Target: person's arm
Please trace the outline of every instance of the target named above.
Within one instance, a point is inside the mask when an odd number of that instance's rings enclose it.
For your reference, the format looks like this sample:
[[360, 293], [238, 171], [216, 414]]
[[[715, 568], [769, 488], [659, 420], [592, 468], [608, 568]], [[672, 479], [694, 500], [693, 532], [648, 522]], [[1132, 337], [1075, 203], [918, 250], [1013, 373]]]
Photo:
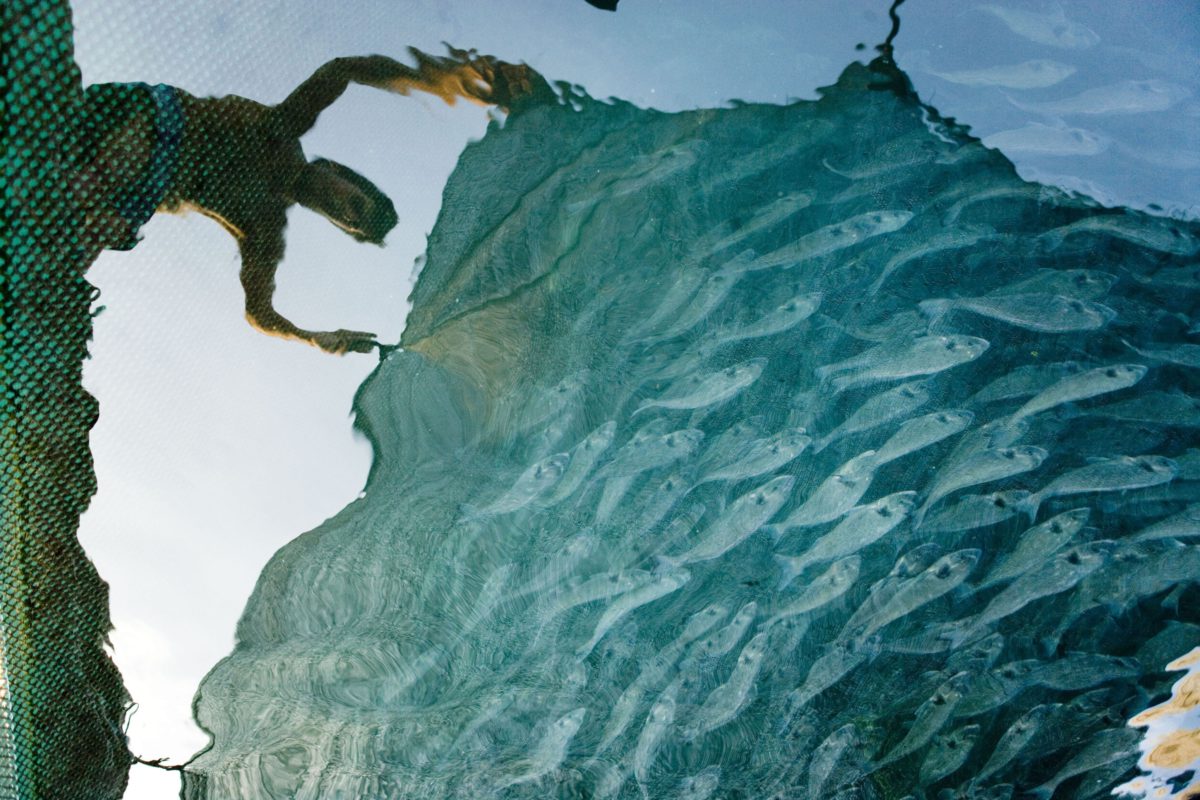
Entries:
[[240, 276], [245, 295], [245, 316], [252, 326], [269, 335], [306, 342], [330, 353], [368, 352], [377, 345], [375, 334], [366, 332], [343, 330], [328, 332], [314, 332], [299, 328], [277, 311], [273, 305], [276, 270], [284, 255], [284, 234], [286, 218], [281, 210], [279, 218], [257, 219], [254, 228], [244, 233], [238, 240], [242, 261]]
[[527, 66], [509, 64], [490, 57], [451, 48], [449, 57], [432, 56], [410, 47], [409, 51], [417, 63], [415, 68], [381, 55], [336, 58], [324, 64], [274, 109], [286, 135], [300, 136], [313, 126], [321, 112], [341, 96], [351, 82], [405, 95], [414, 89], [438, 96], [450, 105], [460, 97], [485, 105], [492, 104], [507, 107], [515, 99], [533, 95], [535, 91], [550, 92], [548, 84]]

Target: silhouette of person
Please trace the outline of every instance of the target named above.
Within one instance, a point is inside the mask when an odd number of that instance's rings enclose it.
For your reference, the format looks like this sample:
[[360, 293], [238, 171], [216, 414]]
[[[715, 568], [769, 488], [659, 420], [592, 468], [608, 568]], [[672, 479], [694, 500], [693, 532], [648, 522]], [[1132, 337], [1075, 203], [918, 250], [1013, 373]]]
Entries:
[[248, 322], [269, 335], [304, 341], [330, 353], [367, 352], [377, 345], [374, 334], [349, 330], [318, 332], [301, 329], [274, 309], [275, 273], [285, 249], [286, 209], [296, 202], [319, 213], [358, 241], [381, 244], [398, 219], [392, 201], [370, 181], [349, 168], [327, 159], [306, 160], [299, 138], [314, 125], [321, 112], [339, 98], [351, 82], [402, 94], [419, 89], [452, 104], [458, 98], [509, 108], [521, 101], [553, 94], [544, 80], [525, 65], [512, 65], [469, 51], [450, 49], [450, 57], [435, 57], [410, 48], [416, 68], [380, 55], [339, 58], [324, 64], [276, 107], [236, 96], [201, 99], [175, 87], [134, 83], [96, 84], [85, 89], [80, 148], [74, 156], [76, 192], [86, 212], [83, 240], [87, 265], [104, 249], [128, 250], [138, 243], [140, 227], [157, 211], [196, 211], [218, 221], [238, 242], [242, 263], [240, 274]]

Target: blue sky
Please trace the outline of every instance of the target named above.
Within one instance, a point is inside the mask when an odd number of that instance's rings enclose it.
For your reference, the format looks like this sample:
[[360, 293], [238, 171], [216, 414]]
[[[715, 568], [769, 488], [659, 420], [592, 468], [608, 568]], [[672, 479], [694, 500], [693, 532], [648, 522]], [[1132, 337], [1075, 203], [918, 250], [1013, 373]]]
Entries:
[[[336, 357], [258, 334], [243, 321], [236, 246], [216, 224], [202, 218], [158, 216], [135, 251], [104, 254], [88, 275], [103, 293], [85, 384], [100, 399], [101, 418], [91, 436], [100, 489], [82, 523], [80, 538], [110, 586], [116, 658], [140, 707], [130, 728], [137, 754], [183, 760], [206, 740], [189, 722], [190, 699], [201, 676], [232, 647], [234, 625], [265, 561], [283, 544], [338, 511], [361, 490], [369, 467], [370, 448], [350, 430], [352, 393], [377, 362], [374, 356]], [[832, 0], [623, 0], [618, 14], [597, 11], [580, 0], [356, 0], [256, 0], [75, 0], [77, 56], [86, 82], [133, 80], [171, 83], [199, 95], [232, 93], [275, 103], [324, 61], [335, 56], [378, 52], [404, 58], [407, 44], [438, 52], [442, 40], [532, 64], [549, 77], [583, 84], [595, 97], [615, 96], [667, 110], [719, 105], [732, 98], [770, 102], [813, 97], [854, 58], [865, 58], [889, 28], [885, 3]], [[1051, 128], [1084, 130], [1108, 143], [1094, 155], [1014, 154], [1025, 177], [1059, 181], [1114, 202], [1198, 209], [1200, 174], [1200, 12], [1191, 0], [1124, 5], [1091, 0], [1061, 4], [1066, 17], [1093, 30], [1099, 42], [1082, 50], [1037, 43], [989, 11], [948, 0], [909, 0], [896, 53], [925, 99], [984, 135]], [[277, 308], [303, 327], [365, 329], [394, 342], [402, 331], [415, 264], [437, 217], [442, 187], [465, 143], [485, 132], [487, 112], [467, 103], [450, 108], [427, 96], [399, 97], [355, 86], [303, 140], [308, 155], [335, 158], [368, 176], [394, 199], [402, 220], [383, 248], [358, 244], [309, 211], [295, 208], [289, 218], [288, 255], [279, 272]], [[1056, 115], [1024, 110], [1009, 100], [1044, 106], [1125, 80], [1160, 81], [1185, 90], [1169, 109], [1157, 112]], [[1073, 76], [1054, 86], [1026, 91], [958, 83], [935, 76], [1032, 60], [1054, 60], [1077, 68]], [[141, 800], [175, 795], [176, 775], [137, 767], [126, 797]], [[1050, 18], [1055, 4], [1004, 0], [1001, 5]]]

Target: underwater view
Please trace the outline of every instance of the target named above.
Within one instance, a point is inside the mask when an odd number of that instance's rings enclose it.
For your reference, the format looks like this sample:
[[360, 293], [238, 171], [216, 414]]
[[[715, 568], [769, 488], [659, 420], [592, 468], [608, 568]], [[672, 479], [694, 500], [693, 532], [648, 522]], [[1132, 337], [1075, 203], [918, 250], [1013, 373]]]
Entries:
[[[322, 11], [191, 3], [160, 41], [140, 49], [113, 37], [145, 10], [77, 0], [72, 21], [82, 87], [72, 248], [43, 249], [88, 265], [89, 359], [75, 377], [100, 405], [82, 465], [80, 552], [47, 556], [6, 548], [5, 596], [42, 584], [21, 558], [67, 574], [84, 612], [0, 603], [0, 796], [212, 800], [464, 798], [970, 800], [1200, 797], [1200, 10], [1191, 4], [867, 2], [742, 4], [559, 0], [503, 11], [498, 3], [411, 4], [412, 34], [374, 3], [355, 21]], [[185, 67], [221, 42], [249, 60], [224, 59], [197, 79]]]

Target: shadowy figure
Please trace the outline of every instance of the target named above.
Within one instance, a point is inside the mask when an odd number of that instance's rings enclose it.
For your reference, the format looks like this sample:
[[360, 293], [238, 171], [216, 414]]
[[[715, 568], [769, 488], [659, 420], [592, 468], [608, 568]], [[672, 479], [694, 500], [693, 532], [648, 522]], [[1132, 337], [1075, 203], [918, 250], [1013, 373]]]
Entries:
[[317, 332], [300, 329], [273, 308], [276, 269], [285, 252], [286, 209], [295, 202], [317, 212], [359, 241], [380, 244], [398, 221], [392, 201], [363, 175], [326, 158], [307, 161], [299, 139], [352, 82], [402, 94], [419, 89], [453, 104], [458, 97], [503, 108], [552, 93], [547, 83], [530, 68], [451, 48], [449, 57], [435, 57], [410, 47], [416, 68], [380, 55], [338, 58], [326, 63], [279, 104], [271, 107], [239, 96], [198, 98], [169, 85], [99, 84], [86, 88], [82, 144], [75, 158], [77, 192], [87, 213], [83, 244], [89, 265], [102, 249], [131, 249], [139, 241], [138, 230], [156, 211], [199, 212], [218, 221], [238, 242], [242, 260], [241, 276], [248, 322], [267, 334], [307, 342], [330, 353], [367, 352], [377, 344], [373, 333], [347, 330]]

